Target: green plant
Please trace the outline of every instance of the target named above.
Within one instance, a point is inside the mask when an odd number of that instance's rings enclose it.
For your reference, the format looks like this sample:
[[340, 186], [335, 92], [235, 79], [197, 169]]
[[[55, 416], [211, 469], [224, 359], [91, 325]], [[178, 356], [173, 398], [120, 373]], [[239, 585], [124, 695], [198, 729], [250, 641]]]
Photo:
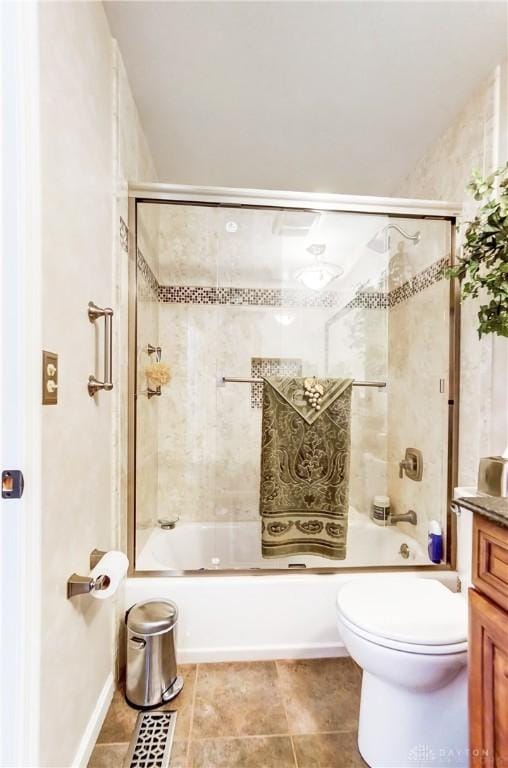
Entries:
[[461, 300], [478, 297], [482, 290], [481, 301], [485, 297], [487, 303], [481, 304], [478, 314], [479, 325], [478, 330], [479, 336], [492, 333], [508, 338], [508, 164], [484, 179], [478, 171], [473, 172], [471, 181], [468, 188], [475, 200], [482, 202], [473, 220], [466, 223], [461, 255], [456, 266], [448, 268], [444, 274], [449, 278], [458, 278], [461, 282]]

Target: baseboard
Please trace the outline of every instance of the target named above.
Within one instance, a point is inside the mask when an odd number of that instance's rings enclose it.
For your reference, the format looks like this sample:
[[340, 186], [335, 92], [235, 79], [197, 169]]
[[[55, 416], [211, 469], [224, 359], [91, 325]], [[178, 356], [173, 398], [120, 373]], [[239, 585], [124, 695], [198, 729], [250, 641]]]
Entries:
[[113, 673], [110, 673], [107, 678], [99, 696], [97, 702], [84, 732], [72, 763], [72, 768], [86, 768], [108, 710], [112, 700], [115, 688]]
[[199, 663], [237, 661], [250, 661], [273, 660], [340, 657], [349, 655], [341, 642], [334, 644], [315, 644], [311, 646], [252, 646], [197, 648], [178, 648], [178, 662], [183, 664], [188, 663]]

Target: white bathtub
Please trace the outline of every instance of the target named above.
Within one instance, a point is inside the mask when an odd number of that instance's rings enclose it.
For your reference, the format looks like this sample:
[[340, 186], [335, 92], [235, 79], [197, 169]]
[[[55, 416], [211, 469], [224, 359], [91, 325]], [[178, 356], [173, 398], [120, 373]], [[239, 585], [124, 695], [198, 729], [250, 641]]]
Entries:
[[363, 573], [325, 574], [295, 573], [244, 575], [211, 575], [127, 578], [124, 595], [126, 609], [138, 601], [157, 597], [172, 599], [180, 609], [177, 636], [178, 659], [180, 663], [295, 658], [314, 658], [345, 655], [345, 650], [337, 629], [335, 604], [338, 590], [347, 580], [372, 578], [385, 580], [388, 590], [390, 579], [423, 577], [437, 578], [452, 589], [456, 588], [457, 573], [450, 571], [417, 572], [405, 570], [400, 574], [381, 572], [374, 575]]
[[[368, 516], [351, 509], [349, 515], [346, 559], [338, 561], [311, 555], [295, 555], [278, 559], [262, 558], [260, 521], [229, 523], [178, 523], [173, 530], [154, 529], [138, 536], [138, 555], [135, 566], [138, 571], [163, 570], [181, 571], [247, 569], [330, 568], [380, 566], [402, 566], [406, 567], [429, 564], [428, 556], [416, 539], [403, 533], [395, 526], [379, 526], [372, 522]], [[403, 558], [400, 551], [402, 543], [409, 546], [409, 558]]]
[[[303, 571], [265, 573], [264, 568], [274, 568], [278, 561], [260, 561], [259, 538], [253, 539], [256, 528], [254, 523], [249, 541], [244, 541], [246, 523], [211, 525], [194, 523], [178, 525], [173, 531], [147, 531], [147, 540], [137, 563], [138, 570], [203, 568], [208, 563], [207, 569], [195, 575], [134, 577], [127, 579], [124, 595], [126, 609], [141, 600], [159, 597], [174, 600], [180, 609], [177, 636], [178, 656], [180, 663], [288, 658], [307, 658], [343, 655], [345, 651], [337, 629], [335, 605], [337, 592], [347, 580], [372, 578], [385, 580], [387, 589], [392, 578], [437, 578], [452, 589], [456, 588], [457, 573], [448, 570], [414, 571], [411, 566], [428, 561], [415, 542], [396, 529], [386, 529], [357, 520], [352, 514], [347, 561], [340, 561], [343, 566], [375, 564], [388, 564], [405, 566], [396, 572], [357, 572], [315, 574]], [[217, 568], [233, 562], [239, 568], [255, 567], [251, 574], [219, 575]], [[414, 556], [413, 560], [403, 560], [398, 553], [402, 541], [408, 542]], [[294, 557], [280, 561], [285, 567], [290, 561], [300, 562], [301, 558]], [[311, 558], [329, 566], [339, 564], [320, 558]], [[212, 565], [211, 557], [221, 557], [221, 563]]]

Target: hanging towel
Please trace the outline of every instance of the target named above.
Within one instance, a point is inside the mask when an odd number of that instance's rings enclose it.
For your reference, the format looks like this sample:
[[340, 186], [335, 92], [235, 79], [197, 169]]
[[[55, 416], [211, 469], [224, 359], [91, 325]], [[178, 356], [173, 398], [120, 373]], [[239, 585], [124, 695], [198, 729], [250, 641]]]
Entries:
[[[298, 377], [273, 376], [264, 379], [262, 427], [260, 509], [262, 520], [262, 555], [267, 558], [286, 556], [294, 554], [313, 554], [339, 560], [346, 558], [346, 546], [349, 491], [350, 430], [352, 379], [306, 379]], [[321, 391], [319, 407], [311, 402], [308, 395], [309, 381]]]

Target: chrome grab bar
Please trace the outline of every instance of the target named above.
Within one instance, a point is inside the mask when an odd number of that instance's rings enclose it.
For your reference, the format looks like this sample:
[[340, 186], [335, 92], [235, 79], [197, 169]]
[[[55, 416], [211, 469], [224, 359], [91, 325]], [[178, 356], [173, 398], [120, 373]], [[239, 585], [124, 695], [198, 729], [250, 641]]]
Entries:
[[113, 310], [110, 308], [101, 308], [95, 305], [91, 300], [88, 305], [88, 316], [91, 323], [93, 323], [99, 318], [104, 317], [105, 322], [104, 339], [104, 380], [100, 381], [93, 375], [89, 375], [88, 386], [88, 392], [91, 397], [95, 395], [99, 390], [111, 391], [113, 389], [112, 374], [112, 324]]

